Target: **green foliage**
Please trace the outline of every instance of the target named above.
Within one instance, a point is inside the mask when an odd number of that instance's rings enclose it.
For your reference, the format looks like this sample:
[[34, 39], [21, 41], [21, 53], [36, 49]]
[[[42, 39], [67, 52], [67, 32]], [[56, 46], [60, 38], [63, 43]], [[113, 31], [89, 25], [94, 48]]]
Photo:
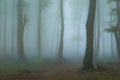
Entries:
[[[111, 28], [106, 28], [105, 31], [110, 32], [116, 32], [120, 31], [119, 27], [120, 27], [120, 26], [115, 27], [116, 26], [111, 26]], [[119, 8], [120, 10], [120, 8], [115, 7], [117, 8], [112, 8], [111, 12], [110, 13], [111, 15], [109, 16], [115, 15], [115, 16], [119, 14], [117, 14], [118, 10]], [[108, 3], [114, 2], [120, 3], [120, 1], [120, 0], [108, 0]], [[118, 1], [119, 1], [119, 2], [118, 2]]]
[[24, 9], [28, 9], [30, 5], [30, 3], [26, 2], [28, 1], [23, 0], [23, 7]]
[[120, 31], [120, 29], [117, 27], [112, 26], [111, 28], [106, 28], [105, 31], [108, 32], [115, 32]]
[[[118, 0], [108, 0], [108, 3], [114, 2]], [[120, 0], [119, 0], [119, 1], [120, 1]]]
[[[112, 14], [116, 14], [117, 12], [117, 8], [112, 8], [111, 12]], [[119, 1], [120, 3], [120, 0], [108, 0], [108, 3], [115, 2]]]
[[112, 12], [116, 12], [117, 10], [118, 9], [114, 8], [113, 7]]
[[[113, 15], [117, 15], [117, 10], [119, 9], [115, 8], [112, 8], [111, 13]], [[119, 1], [120, 3], [120, 0], [108, 0], [108, 3], [115, 2]]]
[[117, 15], [117, 8], [113, 8], [110, 13], [112, 15]]
[[97, 72], [93, 74], [88, 75], [91, 77], [94, 77], [98, 79], [107, 80], [112, 80], [111, 76], [105, 73], [101, 72]]
[[50, 0], [40, 0], [39, 3], [40, 10], [45, 10], [43, 9], [48, 8], [49, 4], [52, 3]]

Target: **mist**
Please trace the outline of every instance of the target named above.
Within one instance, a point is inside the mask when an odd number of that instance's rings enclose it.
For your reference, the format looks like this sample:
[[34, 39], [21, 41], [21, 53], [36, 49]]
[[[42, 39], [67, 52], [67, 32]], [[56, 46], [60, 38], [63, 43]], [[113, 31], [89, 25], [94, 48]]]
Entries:
[[[7, 60], [8, 61], [15, 61], [22, 62], [31, 61], [38, 60], [36, 61], [47, 60], [52, 60], [56, 62], [73, 61], [77, 62], [77, 64], [83, 64], [83, 68], [84, 67], [86, 66], [84, 65], [89, 63], [94, 65], [97, 63], [108, 63], [113, 62], [111, 63], [116, 63], [120, 61], [120, 49], [119, 51], [120, 45], [119, 43], [120, 39], [120, 29], [119, 31], [120, 25], [120, 8], [120, 2], [116, 0], [115, 1], [107, 0], [94, 0], [92, 1], [96, 1], [96, 6], [90, 6], [90, 2], [92, 4], [90, 0], [0, 0], [0, 59], [2, 63]], [[89, 20], [90, 16], [92, 18]], [[88, 28], [88, 26], [90, 27], [92, 28]], [[90, 65], [87, 66], [90, 67]], [[90, 13], [91, 10], [91, 14]]]
[[[85, 1], [78, 0], [72, 1], [74, 0], [65, 0], [64, 3], [64, 41], [63, 54], [64, 58], [76, 58], [83, 59], [85, 53], [86, 47], [86, 22], [88, 13], [89, 1], [90, 0], [83, 0]], [[50, 57], [55, 58], [57, 55], [59, 42], [60, 36], [60, 13], [59, 6], [60, 1], [58, 0], [51, 0], [44, 9], [40, 11], [41, 17], [41, 30], [40, 34], [41, 44], [41, 56], [43, 57], [52, 58]], [[0, 7], [1, 5], [1, 27], [0, 42], [1, 56], [9, 56], [14, 58], [17, 57], [17, 8], [17, 0], [11, 0], [13, 1], [7, 0], [1, 0]], [[110, 13], [111, 11], [110, 6], [114, 8], [115, 4], [109, 4], [108, 5], [107, 0], [103, 0], [96, 3], [100, 5], [99, 14], [98, 16], [98, 12], [96, 12], [96, 16], [95, 29], [97, 29], [99, 25], [100, 29], [100, 45], [99, 58], [112, 60], [112, 56], [113, 57], [115, 61], [118, 57], [117, 53], [117, 48], [114, 35], [112, 33], [108, 33], [104, 31], [107, 28], [109, 28], [110, 24], [116, 24], [114, 23], [110, 23]], [[39, 23], [38, 18], [39, 13], [38, 10], [38, 2], [39, 0], [30, 1], [28, 0], [24, 0], [24, 9], [23, 14], [27, 14], [28, 21], [25, 26], [24, 29], [24, 33], [23, 37], [24, 41], [24, 49], [25, 55], [28, 59], [31, 58], [36, 58], [38, 53], [37, 48], [38, 43], [37, 41], [38, 39], [37, 34], [38, 36], [37, 29], [37, 24]], [[100, 19], [98, 23], [97, 19], [100, 15]], [[113, 21], [115, 16], [113, 16]], [[96, 34], [95, 32], [96, 36], [97, 38], [97, 32]], [[3, 51], [5, 48], [5, 52]], [[6, 12], [5, 10], [6, 7]], [[112, 37], [112, 42], [111, 40]]]

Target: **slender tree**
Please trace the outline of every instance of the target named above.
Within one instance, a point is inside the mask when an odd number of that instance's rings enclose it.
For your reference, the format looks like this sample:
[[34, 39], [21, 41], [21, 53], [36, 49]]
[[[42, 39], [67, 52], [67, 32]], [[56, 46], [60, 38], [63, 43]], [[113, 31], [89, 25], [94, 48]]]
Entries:
[[25, 61], [26, 59], [24, 52], [24, 42], [23, 41], [24, 29], [25, 25], [24, 27], [24, 22], [23, 9], [23, 0], [18, 0], [17, 11], [17, 17], [18, 21], [17, 19], [18, 23], [17, 34], [17, 44], [18, 52], [18, 56], [20, 61]]
[[[116, 27], [116, 28], [120, 29], [120, 4], [120, 0], [116, 0], [117, 11], [117, 15], [118, 21]], [[120, 57], [120, 30], [117, 32], [115, 32], [115, 34], [117, 41], [118, 51], [119, 59]]]
[[4, 9], [5, 7], [4, 12], [4, 56], [6, 56], [6, 27], [7, 15], [7, 4], [6, 0], [4, 2]]
[[63, 0], [60, 0], [60, 15], [61, 21], [61, 25], [60, 38], [59, 46], [58, 51], [58, 60], [62, 60], [63, 58], [63, 50], [64, 44], [63, 46], [64, 42], [63, 44], [64, 38], [64, 13], [63, 4]]
[[97, 0], [97, 10], [96, 8], [97, 12], [96, 10], [97, 16], [96, 14], [97, 26], [96, 24], [97, 27], [95, 35], [96, 34], [97, 34], [96, 39], [96, 43], [95, 46], [96, 44], [95, 51], [95, 61], [98, 67], [99, 64], [98, 59], [98, 58], [100, 46], [100, 24], [101, 26], [100, 22], [100, 18], [101, 20], [100, 15], [100, 0]]
[[90, 0], [89, 9], [88, 17], [86, 25], [86, 29], [87, 35], [86, 34], [87, 38], [87, 42], [86, 51], [83, 63], [83, 69], [85, 70], [94, 69], [93, 62], [93, 45], [94, 31], [94, 22], [95, 18], [96, 4], [96, 0]]
[[[2, 0], [0, 0], [0, 10], [1, 8], [0, 13], [0, 31], [3, 31], [1, 30], [2, 26], [1, 28], [2, 24], [2, 19], [3, 21], [2, 16], [2, 11], [3, 13], [2, 8], [3, 8], [2, 5]], [[0, 41], [0, 45], [2, 45], [2, 42], [1, 43]], [[2, 38], [0, 38], [0, 40], [1, 42]], [[0, 49], [1, 51], [2, 49], [3, 48]], [[1, 35], [1, 34], [0, 33], [0, 35]], [[4, 52], [3, 53], [4, 55]]]
[[114, 34], [117, 46], [118, 53], [119, 57], [119, 62], [120, 60], [120, 0], [109, 0], [110, 3], [112, 1], [116, 2], [116, 8], [113, 9], [112, 12], [116, 12], [117, 14], [117, 24], [115, 26], [111, 26], [111, 28], [107, 29], [109, 28], [105, 29], [107, 32], [113, 32]]
[[38, 30], [37, 28], [38, 32], [37, 30], [38, 34], [38, 57], [40, 57], [41, 49], [41, 0], [39, 0], [38, 5]]
[[13, 54], [14, 52], [14, 34], [15, 22], [15, 0], [13, 0], [13, 6], [12, 7], [13, 11], [13, 15], [11, 16], [13, 16], [12, 23], [12, 29], [13, 27], [12, 31], [11, 35], [12, 33], [12, 39], [11, 37], [12, 41], [11, 39], [12, 43], [11, 41], [12, 46], [11, 44], [12, 52]]
[[[112, 60], [114, 60], [114, 54], [113, 45], [112, 47], [113, 43], [113, 34], [111, 32], [111, 46], [112, 56]], [[110, 28], [112, 28], [112, 15], [110, 13]], [[109, 6], [110, 10], [112, 9], [111, 3]]]
[[41, 46], [41, 27], [42, 29], [41, 23], [42, 19], [41, 21], [41, 15], [43, 10], [47, 7], [48, 7], [49, 3], [50, 5], [50, 0], [38, 0], [38, 22], [37, 26], [38, 24], [37, 31], [38, 36], [37, 34], [38, 42], [38, 58], [39, 58], [41, 54], [41, 49], [42, 51]]

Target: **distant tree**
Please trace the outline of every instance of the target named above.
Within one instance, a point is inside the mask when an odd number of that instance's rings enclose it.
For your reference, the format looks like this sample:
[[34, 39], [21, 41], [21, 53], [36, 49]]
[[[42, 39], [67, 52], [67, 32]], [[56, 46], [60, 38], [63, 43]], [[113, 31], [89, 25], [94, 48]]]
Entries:
[[95, 31], [96, 33], [94, 34], [98, 34], [94, 37], [96, 37], [96, 43], [95, 46], [96, 44], [95, 49], [95, 53], [93, 54], [95, 54], [94, 58], [95, 56], [95, 60], [97, 67], [99, 64], [98, 59], [100, 48], [100, 24], [101, 26], [100, 21], [101, 18], [100, 13], [100, 0], [97, 0], [97, 5], [96, 9], [97, 7], [96, 12], [96, 20], [97, 22], [96, 27], [97, 27]]
[[17, 9], [17, 18], [18, 20], [17, 19], [18, 23], [17, 27], [18, 25], [17, 30], [17, 43], [18, 53], [18, 57], [20, 58], [17, 58], [21, 61], [25, 61], [26, 59], [24, 51], [24, 42], [23, 42], [24, 28], [27, 21], [26, 17], [27, 16], [23, 14], [23, 0], [18, 0]]
[[83, 70], [87, 70], [94, 69], [93, 62], [93, 46], [94, 32], [94, 22], [95, 18], [96, 6], [96, 0], [88, 0], [90, 1], [89, 8], [88, 18], [87, 21], [86, 26], [87, 36], [86, 34], [87, 38], [87, 42], [86, 51], [83, 63]]
[[64, 38], [64, 11], [63, 6], [64, 8], [63, 4], [63, 0], [60, 0], [60, 12], [61, 24], [60, 37], [60, 39], [58, 51], [58, 60], [62, 60], [63, 58], [63, 46], [64, 42], [63, 44]]
[[13, 14], [12, 17], [13, 15], [12, 24], [12, 29], [13, 27], [12, 31], [11, 35], [12, 33], [12, 37], [11, 40], [12, 38], [11, 42], [12, 46], [11, 44], [12, 52], [13, 54], [14, 52], [14, 34], [15, 22], [15, 16], [16, 10], [15, 9], [16, 3], [15, 5], [15, 0], [11, 0], [13, 1], [12, 10], [13, 10]]
[[[111, 45], [112, 57], [112, 61], [114, 58], [114, 52], [113, 47], [114, 49], [113, 44], [113, 34], [111, 32]], [[111, 27], [112, 25], [112, 15], [110, 13], [110, 28], [113, 28]], [[112, 5], [111, 7], [112, 4], [111, 4], [109, 5], [110, 11], [112, 9]]]
[[38, 57], [40, 57], [41, 53], [41, 26], [42, 28], [41, 23], [41, 14], [44, 9], [47, 8], [50, 3], [51, 3], [50, 0], [38, 0], [38, 26], [37, 30], [39, 31], [37, 31], [38, 37]]
[[6, 0], [4, 2], [4, 54], [6, 57], [6, 29], [7, 17], [7, 4]]
[[113, 32], [114, 33], [117, 45], [119, 58], [120, 60], [120, 0], [111, 0], [107, 1], [110, 3], [111, 2], [116, 2], [116, 8], [114, 8], [112, 9], [112, 13], [115, 13], [115, 17], [117, 14], [117, 24], [115, 26], [111, 26], [111, 28], [106, 28], [105, 31], [109, 32]]
[[[120, 4], [120, 0], [116, 0], [117, 12], [118, 21], [116, 27], [117, 28], [119, 28], [120, 29]], [[120, 59], [120, 31], [119, 29], [119, 31], [115, 33], [116, 36], [118, 40], [117, 42], [118, 44], [118, 51], [119, 53], [118, 54]], [[117, 35], [118, 35], [118, 36], [117, 37]]]

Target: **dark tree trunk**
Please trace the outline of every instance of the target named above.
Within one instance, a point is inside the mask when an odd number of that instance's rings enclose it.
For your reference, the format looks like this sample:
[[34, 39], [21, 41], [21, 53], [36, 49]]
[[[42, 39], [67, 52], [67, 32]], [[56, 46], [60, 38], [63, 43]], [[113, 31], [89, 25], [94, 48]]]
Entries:
[[60, 38], [59, 46], [58, 50], [59, 48], [58, 53], [58, 59], [61, 60], [63, 59], [63, 49], [64, 45], [63, 47], [64, 42], [63, 44], [64, 38], [64, 13], [63, 4], [63, 0], [60, 0], [60, 13], [61, 21], [61, 25]]
[[[116, 27], [118, 27], [120, 30], [120, 1], [118, 0], [116, 1], [117, 9], [117, 13], [118, 19], [118, 23]], [[117, 39], [118, 37], [118, 44], [117, 42], [118, 48], [118, 54], [120, 59], [120, 32], [119, 30], [116, 34], [118, 35]]]
[[25, 59], [24, 48], [23, 38], [24, 32], [24, 27], [23, 14], [23, 4], [22, 0], [18, 0], [18, 4], [17, 9], [18, 7], [17, 12], [18, 19], [17, 17], [18, 21], [18, 25], [17, 36], [17, 40], [18, 52], [18, 56], [20, 61], [24, 61], [26, 58]]
[[[113, 44], [113, 34], [111, 32], [111, 45], [112, 56], [112, 60], [114, 60], [114, 52], [113, 48], [115, 47], [112, 46]], [[110, 28], [112, 28], [112, 15], [110, 13]], [[109, 7], [111, 10], [112, 8], [111, 3]]]
[[38, 11], [39, 11], [38, 14], [39, 12], [38, 17], [38, 30], [37, 28], [38, 32], [37, 30], [38, 38], [38, 58], [40, 58], [41, 54], [41, 1], [39, 0], [38, 3], [38, 8], [39, 6]]
[[4, 13], [4, 56], [6, 56], [6, 24], [7, 12], [7, 5], [6, 0], [5, 0], [4, 5], [5, 8]]
[[83, 69], [86, 70], [94, 69], [93, 62], [93, 46], [94, 32], [94, 22], [95, 18], [96, 4], [96, 0], [90, 0], [89, 10], [88, 17], [86, 25], [87, 36], [86, 34], [87, 38], [87, 42], [86, 51], [83, 64]]
[[[115, 37], [118, 50], [119, 60], [120, 62], [120, 31], [115, 31], [114, 33]], [[116, 28], [120, 29], [120, 9], [119, 0], [116, 0], [117, 13], [118, 22], [117, 23]]]
[[118, 55], [120, 59], [120, 47], [119, 42], [120, 44], [118, 34], [117, 33], [119, 32], [114, 32], [115, 37], [117, 46], [118, 51]]
[[13, 27], [12, 31], [11, 35], [12, 33], [12, 41], [11, 39], [12, 43], [11, 41], [12, 46], [11, 44], [12, 52], [13, 54], [14, 52], [14, 36], [15, 32], [14, 34], [15, 22], [15, 1], [13, 0], [13, 7], [12, 5], [13, 10], [13, 14], [12, 17], [13, 15], [12, 24], [12, 29]]

